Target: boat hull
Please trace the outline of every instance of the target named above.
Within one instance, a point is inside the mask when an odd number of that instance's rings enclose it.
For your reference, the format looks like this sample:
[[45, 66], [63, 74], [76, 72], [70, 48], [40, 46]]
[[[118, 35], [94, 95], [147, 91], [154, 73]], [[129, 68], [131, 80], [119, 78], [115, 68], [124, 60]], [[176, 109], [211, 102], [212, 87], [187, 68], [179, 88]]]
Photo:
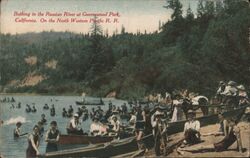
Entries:
[[96, 106], [100, 105], [100, 106], [105, 104], [102, 102], [95, 103], [93, 102], [94, 103], [88, 102], [82, 102], [76, 101], [76, 103], [75, 101], [76, 105], [89, 105]]
[[[105, 144], [101, 144], [94, 146], [84, 147], [70, 150], [66, 150], [55, 152], [48, 153], [44, 156], [47, 157], [53, 158], [66, 157], [108, 157], [120, 155], [138, 150], [137, 142], [134, 137], [132, 137], [119, 141], [121, 142], [113, 143], [108, 143], [107, 147]], [[182, 132], [185, 124], [186, 120], [182, 121], [181, 121], [170, 123], [167, 129], [169, 135], [176, 134], [174, 133]], [[218, 117], [215, 113], [214, 115], [204, 116], [205, 117], [196, 118], [201, 122], [201, 126], [204, 126], [216, 123], [218, 122]], [[237, 117], [238, 119], [244, 114], [245, 110], [246, 107], [241, 107], [241, 108], [226, 112], [222, 114], [226, 117]], [[152, 134], [143, 137], [142, 141], [148, 149], [152, 148], [154, 145], [154, 139]]]
[[77, 135], [60, 135], [60, 138], [58, 144], [61, 145], [65, 145], [78, 144], [82, 144], [84, 145], [89, 144], [93, 144], [104, 143], [109, 142], [113, 140], [113, 137], [107, 136], [93, 136]]

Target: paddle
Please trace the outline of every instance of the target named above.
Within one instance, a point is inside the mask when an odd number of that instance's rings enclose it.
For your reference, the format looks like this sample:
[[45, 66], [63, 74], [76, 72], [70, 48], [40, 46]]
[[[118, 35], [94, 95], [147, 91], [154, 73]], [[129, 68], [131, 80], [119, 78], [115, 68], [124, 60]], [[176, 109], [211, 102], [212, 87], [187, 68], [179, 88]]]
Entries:
[[19, 137], [27, 135], [29, 133], [22, 133], [24, 134], [20, 134]]

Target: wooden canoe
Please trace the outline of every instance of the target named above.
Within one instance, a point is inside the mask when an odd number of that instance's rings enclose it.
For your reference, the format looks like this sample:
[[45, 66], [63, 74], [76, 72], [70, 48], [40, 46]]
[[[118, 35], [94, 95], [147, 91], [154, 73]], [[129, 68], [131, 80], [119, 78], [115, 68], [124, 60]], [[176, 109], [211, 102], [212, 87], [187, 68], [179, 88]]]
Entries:
[[94, 106], [101, 105], [105, 105], [104, 102], [86, 102], [76, 101], [76, 103], [75, 101], [76, 105], [90, 105]]
[[109, 142], [113, 140], [113, 137], [109, 136], [94, 136], [78, 135], [60, 135], [58, 144], [60, 145], [64, 145], [81, 144], [85, 145], [87, 144], [91, 144], [104, 143]]
[[107, 144], [100, 144], [92, 145], [85, 147], [67, 150], [60, 151], [47, 153], [46, 152], [45, 157], [52, 158], [59, 158], [78, 157], [108, 157], [122, 154], [127, 153], [138, 150], [138, 147], [136, 141], [134, 137], [125, 139], [115, 142], [111, 142]]
[[[100, 144], [92, 146], [77, 148], [69, 150], [65, 150], [47, 153], [46, 152], [45, 157], [51, 158], [72, 157], [110, 157], [120, 155], [138, 150], [137, 142], [135, 138], [134, 137], [130, 137], [130, 138], [123, 139], [119, 141], [107, 143], [105, 144]], [[176, 134], [174, 133], [182, 132], [184, 127], [184, 122], [185, 124], [186, 120], [182, 121], [181, 121], [170, 123], [167, 130], [169, 135]], [[201, 126], [204, 126], [217, 123], [218, 121], [218, 116], [215, 114], [212, 115], [204, 116], [196, 119], [200, 120]], [[244, 114], [246, 107], [242, 107], [237, 109], [222, 113], [226, 117], [236, 117], [239, 119]], [[150, 134], [144, 137], [143, 137], [142, 141], [148, 149], [152, 148], [154, 145], [154, 139], [152, 134]], [[170, 147], [167, 148], [171, 148], [171, 145]]]

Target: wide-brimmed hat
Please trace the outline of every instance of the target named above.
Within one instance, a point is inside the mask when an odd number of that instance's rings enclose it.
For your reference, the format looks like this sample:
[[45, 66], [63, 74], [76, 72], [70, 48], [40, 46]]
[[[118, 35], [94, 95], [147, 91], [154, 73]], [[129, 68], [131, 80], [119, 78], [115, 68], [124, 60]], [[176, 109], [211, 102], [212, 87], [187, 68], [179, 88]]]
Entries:
[[55, 121], [51, 121], [51, 123], [49, 124], [57, 126], [57, 122]]
[[163, 112], [157, 111], [155, 112], [155, 116], [163, 116], [165, 114]]
[[220, 81], [219, 84], [221, 85], [226, 83], [224, 81]]
[[75, 113], [74, 116], [75, 117], [79, 117], [79, 114]]
[[118, 114], [120, 112], [117, 110], [113, 110], [112, 112], [114, 115], [114, 113]]
[[236, 87], [240, 90], [243, 90], [244, 92], [245, 88], [243, 85], [239, 85], [239, 86]]
[[117, 116], [115, 114], [114, 116], [113, 114], [112, 119], [116, 119], [115, 118], [117, 119]]
[[188, 114], [194, 114], [196, 113], [192, 110], [188, 110]]
[[97, 120], [98, 122], [99, 118], [100, 117], [94, 116], [92, 120], [95, 121], [93, 120]]
[[232, 86], [236, 86], [237, 83], [234, 81], [230, 81], [229, 80], [228, 85]]

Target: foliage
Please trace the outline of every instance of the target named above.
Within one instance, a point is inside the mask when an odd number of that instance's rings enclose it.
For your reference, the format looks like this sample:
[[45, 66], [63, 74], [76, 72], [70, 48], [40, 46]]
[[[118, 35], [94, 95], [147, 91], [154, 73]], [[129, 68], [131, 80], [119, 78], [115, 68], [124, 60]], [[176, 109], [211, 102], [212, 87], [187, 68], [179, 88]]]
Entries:
[[[19, 35], [0, 34], [0, 73], [1, 77], [0, 84], [5, 87], [9, 87], [7, 92], [27, 92], [63, 94], [68, 93], [77, 93], [86, 92], [90, 95], [100, 96], [104, 96], [115, 90], [120, 98], [139, 98], [150, 93], [172, 91], [176, 89], [188, 89], [208, 95], [213, 95], [219, 80], [234, 80], [239, 83], [250, 85], [250, 53], [249, 40], [250, 10], [247, 2], [243, 1], [232, 1], [226, 0], [223, 2], [219, 1], [218, 2], [199, 0], [196, 15], [195, 15], [189, 6], [184, 17], [181, 3], [177, 0], [168, 0], [165, 7], [172, 10], [171, 20], [165, 23], [161, 28], [160, 32], [148, 33], [127, 33], [122, 25], [121, 34], [116, 33], [111, 36], [103, 35], [101, 26], [96, 23], [93, 24], [90, 30], [90, 34], [75, 34], [67, 32], [62, 33], [54, 32], [31, 33]], [[46, 75], [46, 79], [37, 85], [28, 87], [17, 87], [10, 84], [12, 80], [22, 81], [29, 72]], [[30, 56], [36, 56], [38, 60], [35, 65], [30, 65], [26, 63], [24, 59]], [[46, 66], [45, 63], [53, 59], [56, 60], [57, 64], [55, 69]]]

